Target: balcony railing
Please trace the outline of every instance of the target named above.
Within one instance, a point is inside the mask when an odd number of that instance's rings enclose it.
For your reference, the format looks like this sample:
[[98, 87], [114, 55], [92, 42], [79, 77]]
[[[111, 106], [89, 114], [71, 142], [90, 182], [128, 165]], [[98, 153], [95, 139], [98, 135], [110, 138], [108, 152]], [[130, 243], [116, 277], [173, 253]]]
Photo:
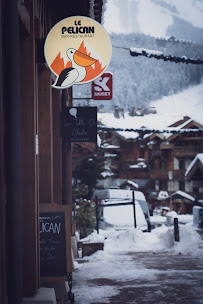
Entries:
[[[149, 178], [152, 179], [160, 179], [169, 180], [169, 170], [167, 169], [153, 169], [149, 170]], [[184, 168], [183, 170], [173, 170], [172, 173], [172, 179], [175, 180], [184, 180], [185, 172]]]
[[194, 156], [199, 153], [202, 153], [203, 151], [203, 147], [188, 147], [174, 146], [173, 151], [174, 151], [174, 155], [178, 156], [182, 156], [189, 155]]
[[171, 144], [169, 145], [163, 145], [163, 144], [159, 147], [161, 148], [155, 148], [151, 146], [147, 147], [152, 151], [150, 152], [152, 157], [157, 157], [162, 155], [162, 150], [165, 149], [170, 149], [172, 150], [174, 155], [177, 156], [194, 156], [199, 153], [203, 153], [203, 146], [201, 147], [197, 147], [193, 146], [189, 147], [175, 146]]

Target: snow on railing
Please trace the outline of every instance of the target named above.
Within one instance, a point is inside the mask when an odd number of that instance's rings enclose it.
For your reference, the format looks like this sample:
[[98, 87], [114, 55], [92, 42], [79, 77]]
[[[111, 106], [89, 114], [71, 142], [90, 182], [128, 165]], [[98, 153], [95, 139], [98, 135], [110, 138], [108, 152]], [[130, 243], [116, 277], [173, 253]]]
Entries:
[[129, 128], [126, 129], [122, 128], [111, 128], [103, 126], [97, 126], [98, 130], [109, 131], [113, 131], [117, 132], [120, 131], [131, 132], [135, 132], [150, 133], [167, 133], [176, 134], [193, 133], [203, 133], [203, 129], [181, 129], [171, 128], [171, 127], [167, 129], [160, 130], [156, 129], [142, 128], [135, 129]]
[[161, 59], [165, 61], [169, 61], [179, 63], [184, 63], [189, 64], [187, 63], [196, 64], [203, 64], [203, 60], [199, 59], [187, 58], [186, 56], [182, 56], [180, 57], [168, 55], [164, 55], [163, 52], [139, 48], [131, 47], [130, 50], [130, 55], [133, 56], [144, 56], [150, 58]]

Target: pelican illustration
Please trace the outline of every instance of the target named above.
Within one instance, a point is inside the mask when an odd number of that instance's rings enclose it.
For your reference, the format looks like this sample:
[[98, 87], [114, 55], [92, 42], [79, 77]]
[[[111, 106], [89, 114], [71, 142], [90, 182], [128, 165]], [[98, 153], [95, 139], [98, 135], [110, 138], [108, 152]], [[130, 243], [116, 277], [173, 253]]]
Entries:
[[85, 78], [86, 74], [86, 67], [93, 65], [97, 60], [75, 49], [71, 48], [70, 47], [67, 51], [67, 55], [72, 63], [72, 67], [70, 68], [65, 68], [60, 74], [57, 78], [55, 83], [52, 86], [52, 87], [60, 89], [69, 87], [76, 83], [76, 84], [80, 82]]

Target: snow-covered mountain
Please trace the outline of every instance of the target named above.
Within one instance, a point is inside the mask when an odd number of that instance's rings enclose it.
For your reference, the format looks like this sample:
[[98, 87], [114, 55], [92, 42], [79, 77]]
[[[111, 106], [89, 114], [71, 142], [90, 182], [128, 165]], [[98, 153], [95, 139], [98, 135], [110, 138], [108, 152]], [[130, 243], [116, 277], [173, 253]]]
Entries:
[[[108, 70], [113, 73], [113, 98], [110, 102], [104, 101], [100, 101], [100, 105], [103, 105], [105, 112], [113, 112], [116, 106], [122, 107], [126, 111], [130, 111], [133, 107], [142, 107], [149, 106], [150, 102], [160, 99], [165, 96], [170, 96], [182, 91], [192, 85], [200, 84], [203, 74], [203, 65], [197, 65], [171, 62], [162, 60], [158, 60], [154, 58], [147, 58], [142, 56], [138, 57], [134, 57], [130, 56], [129, 48], [133, 47], [163, 52], [172, 56], [184, 56], [188, 58], [202, 58], [203, 54], [203, 45], [179, 41], [165, 41], [161, 39], [156, 39], [146, 35], [137, 33], [130, 34], [110, 34], [113, 47], [112, 58]], [[89, 92], [88, 96], [84, 93], [84, 88], [77, 86], [74, 90], [74, 97], [84, 97], [84, 103], [86, 97], [90, 97], [91, 93], [91, 88], [85, 92]]]
[[203, 43], [203, 0], [106, 0], [103, 24], [108, 33], [141, 33], [155, 37], [163, 37], [172, 36], [182, 40], [191, 40], [196, 42]]
[[[203, 111], [203, 104], [202, 100], [203, 92], [203, 83], [196, 86], [192, 86], [185, 90], [177, 94], [170, 96], [163, 97], [162, 99], [153, 102], [149, 105], [156, 108], [157, 113], [142, 116], [138, 116], [132, 117], [126, 112], [124, 116], [125, 117], [115, 118], [113, 113], [98, 113], [98, 119], [101, 123], [110, 128], [133, 129], [138, 129], [143, 127], [151, 129], [157, 129], [161, 130], [166, 128], [179, 120], [183, 119], [183, 116], [188, 116], [198, 123], [203, 125], [203, 119], [202, 115]], [[119, 134], [127, 139], [132, 138], [137, 138], [139, 134], [137, 132], [119, 131]]]

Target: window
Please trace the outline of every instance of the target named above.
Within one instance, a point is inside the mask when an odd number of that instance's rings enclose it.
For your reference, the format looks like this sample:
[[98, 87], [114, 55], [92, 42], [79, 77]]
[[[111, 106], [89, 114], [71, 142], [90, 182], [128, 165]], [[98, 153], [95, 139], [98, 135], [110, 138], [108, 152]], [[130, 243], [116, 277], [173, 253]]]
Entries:
[[179, 162], [179, 169], [185, 169], [185, 160], [184, 159], [180, 159]]
[[179, 170], [179, 163], [177, 158], [175, 156], [174, 158], [174, 170]]
[[199, 193], [199, 188], [197, 187], [193, 187], [193, 192], [197, 194]]
[[166, 163], [163, 159], [161, 162], [161, 169], [166, 169]]
[[144, 158], [144, 151], [145, 153], [144, 149], [140, 149], [139, 153], [139, 157], [142, 158]]
[[172, 181], [168, 181], [168, 191], [170, 192], [174, 191], [174, 182]]
[[185, 182], [183, 181], [179, 181], [179, 190], [184, 191], [185, 191]]
[[160, 190], [166, 191], [167, 189], [167, 181], [163, 180], [158, 181], [160, 182]]

